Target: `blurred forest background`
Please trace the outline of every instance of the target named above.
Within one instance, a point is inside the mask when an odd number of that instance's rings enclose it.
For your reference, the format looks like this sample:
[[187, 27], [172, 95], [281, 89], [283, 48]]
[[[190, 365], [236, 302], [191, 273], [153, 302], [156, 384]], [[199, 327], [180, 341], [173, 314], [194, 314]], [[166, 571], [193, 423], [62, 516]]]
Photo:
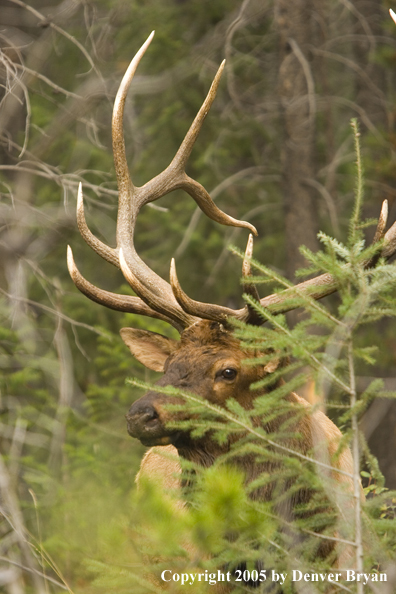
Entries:
[[[205, 96], [219, 63], [228, 59], [218, 95], [190, 158], [188, 172], [205, 186], [224, 212], [256, 225], [255, 257], [293, 280], [295, 270], [305, 263], [297, 248], [303, 244], [316, 251], [319, 229], [343, 240], [353, 202], [355, 156], [350, 125], [351, 116], [360, 120], [366, 179], [365, 217], [378, 217], [383, 199], [389, 200], [391, 223], [396, 219], [395, 149], [396, 29], [388, 15], [389, 0], [51, 0], [0, 0], [0, 502], [4, 515], [0, 521], [0, 587], [10, 594], [63, 590], [66, 581], [75, 592], [101, 592], [87, 561], [121, 564], [134, 544], [128, 541], [128, 504], [144, 448], [126, 434], [124, 415], [138, 393], [124, 382], [128, 375], [148, 379], [147, 372], [131, 358], [118, 333], [123, 326], [142, 327], [168, 334], [173, 331], [159, 322], [110, 311], [89, 301], [75, 289], [66, 268], [66, 245], [71, 243], [80, 271], [94, 284], [113, 292], [130, 292], [118, 270], [103, 262], [80, 239], [74, 217], [78, 183], [83, 182], [87, 220], [92, 231], [105, 242], [114, 246], [117, 194], [111, 148], [111, 115], [114, 96], [128, 63], [153, 28], [157, 33], [139, 68], [127, 100], [125, 126], [127, 153], [134, 182], [140, 186], [169, 164]], [[234, 307], [241, 307], [240, 264], [226, 247], [231, 243], [243, 249], [247, 238], [244, 230], [222, 227], [202, 216], [188, 195], [174, 193], [143, 209], [138, 221], [136, 243], [139, 254], [159, 274], [168, 279], [170, 259], [175, 255], [180, 283], [191, 297]], [[362, 428], [386, 478], [386, 487], [396, 489], [396, 402], [377, 398], [360, 420]], [[374, 377], [384, 377], [386, 389], [395, 389], [396, 325], [386, 319], [367, 330], [364, 342], [380, 349], [377, 366], [358, 369], [358, 389], [363, 390]], [[42, 580], [39, 555], [50, 555], [59, 569]]]

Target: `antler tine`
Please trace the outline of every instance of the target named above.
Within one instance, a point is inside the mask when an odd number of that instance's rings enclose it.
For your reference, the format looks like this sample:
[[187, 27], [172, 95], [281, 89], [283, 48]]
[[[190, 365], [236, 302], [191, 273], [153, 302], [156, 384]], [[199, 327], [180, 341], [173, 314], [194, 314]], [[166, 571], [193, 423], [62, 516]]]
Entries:
[[176, 189], [184, 189], [196, 202], [200, 208], [208, 217], [217, 222], [224, 225], [240, 227], [249, 229], [256, 236], [258, 231], [249, 222], [237, 220], [226, 214], [217, 207], [204, 187], [198, 182], [187, 175], [185, 171], [185, 167], [206, 116], [215, 98], [225, 64], [224, 59], [215, 76], [211, 86], [205, 99], [170, 165], [161, 173], [140, 189], [144, 192], [141, 200], [143, 205], [154, 200]]
[[81, 235], [87, 244], [98, 254], [104, 259], [119, 268], [118, 256], [116, 250], [109, 247], [94, 236], [88, 227], [86, 222], [84, 210], [84, 204], [82, 186], [81, 181], [79, 184], [77, 200], [77, 224]]
[[121, 295], [100, 289], [89, 282], [82, 276], [75, 263], [71, 247], [67, 246], [67, 264], [70, 275], [76, 287], [86, 296], [92, 300], [113, 310], [142, 315], [162, 320], [173, 325], [179, 332], [183, 330], [184, 326], [166, 315], [152, 309], [138, 297], [125, 295]]
[[388, 201], [384, 200], [382, 204], [381, 211], [378, 222], [375, 234], [372, 243], [374, 244], [382, 240], [385, 235], [385, 231], [387, 223], [388, 215]]
[[396, 252], [396, 220], [386, 233], [384, 237], [384, 246], [381, 252], [381, 256], [386, 259], [390, 259]]
[[[376, 230], [372, 242], [372, 246], [384, 239], [388, 215], [388, 201], [384, 200], [382, 204], [381, 211], [378, 221]], [[381, 252], [377, 252], [374, 256], [369, 259], [366, 264], [366, 268], [370, 268], [376, 264], [382, 255], [382, 249]]]
[[[260, 301], [259, 293], [254, 283], [248, 282], [248, 278], [251, 277], [251, 259], [253, 256], [253, 235], [249, 234], [248, 240], [242, 265], [243, 289], [244, 294], [249, 295], [256, 301]], [[254, 308], [250, 304], [246, 304], [247, 315], [246, 322], [255, 325], [262, 323], [262, 320], [259, 316]]]
[[204, 319], [216, 321], [224, 323], [228, 318], [232, 317], [240, 319], [244, 318], [246, 313], [245, 309], [237, 310], [233, 310], [227, 307], [199, 302], [190, 298], [182, 289], [177, 277], [175, 261], [172, 257], [170, 271], [170, 280], [172, 289], [175, 297], [182, 309], [191, 315]]
[[243, 261], [242, 265], [243, 287], [243, 292], [253, 297], [257, 301], [261, 300], [260, 299], [256, 286], [252, 283], [249, 283], [247, 279], [251, 276], [251, 259], [253, 255], [253, 235], [249, 234], [248, 240]]
[[123, 119], [126, 97], [137, 68], [142, 58], [150, 44], [154, 36], [153, 30], [147, 39], [135, 55], [125, 73], [118, 90], [116, 96], [114, 103], [112, 121], [112, 134], [113, 154], [119, 194], [119, 206], [118, 219], [122, 221], [126, 216], [131, 207], [131, 200], [135, 188], [130, 177], [126, 156], [123, 128]]
[[226, 61], [223, 60], [218, 69], [206, 97], [202, 105], [193, 121], [174, 158], [170, 164], [184, 171], [187, 162], [204, 121], [212, 105], [217, 93], [218, 88], [225, 65]]

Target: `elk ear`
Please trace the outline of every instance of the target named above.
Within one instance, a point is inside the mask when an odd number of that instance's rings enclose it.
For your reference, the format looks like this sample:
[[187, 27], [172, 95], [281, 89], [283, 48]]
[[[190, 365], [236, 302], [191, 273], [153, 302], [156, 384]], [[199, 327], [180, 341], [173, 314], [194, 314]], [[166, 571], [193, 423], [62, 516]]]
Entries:
[[172, 354], [179, 342], [154, 332], [130, 328], [124, 328], [119, 331], [124, 342], [128, 347], [135, 358], [148, 368], [155, 371], [163, 372], [165, 363], [170, 354]]

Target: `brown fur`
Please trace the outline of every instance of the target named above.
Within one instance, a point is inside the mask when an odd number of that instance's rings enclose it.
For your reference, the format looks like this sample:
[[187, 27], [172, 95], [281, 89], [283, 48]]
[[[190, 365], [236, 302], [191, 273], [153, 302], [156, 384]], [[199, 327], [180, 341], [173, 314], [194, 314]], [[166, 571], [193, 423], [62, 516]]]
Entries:
[[[223, 408], [229, 398], [234, 398], [247, 410], [252, 408], [258, 393], [250, 389], [251, 384], [273, 372], [281, 363], [276, 358], [267, 364], [247, 365], [244, 361], [252, 355], [241, 348], [238, 340], [218, 322], [200, 321], [184, 331], [179, 343], [151, 333], [145, 333], [142, 341], [142, 331], [124, 330], [122, 334], [132, 353], [150, 367], [150, 341], [152, 341], [153, 366], [156, 370], [163, 369], [165, 375], [158, 381], [159, 386], [171, 385], [195, 394]], [[351, 478], [337, 472], [337, 468], [352, 475], [352, 457], [347, 447], [334, 463], [334, 455], [339, 445], [341, 434], [338, 428], [320, 411], [311, 412], [311, 406], [295, 393], [289, 393], [286, 399], [296, 411], [285, 413], [288, 419], [292, 414], [296, 421], [289, 427], [290, 433], [298, 433], [301, 437], [287, 437], [279, 444], [292, 450], [311, 457], [325, 465], [334, 467], [333, 472], [324, 466], [318, 466], [318, 472], [334, 486], [334, 478], [340, 486], [340, 500], [335, 500], [331, 494], [329, 499], [342, 510], [347, 510], [350, 504], [353, 487]], [[241, 435], [231, 435], [226, 443], [220, 445], [208, 435], [199, 439], [192, 439], [189, 433], [168, 429], [166, 424], [173, 417], [163, 406], [170, 402], [183, 402], [178, 398], [165, 396], [153, 389], [132, 405], [127, 416], [129, 433], [146, 444], [154, 446], [163, 445], [166, 452], [176, 454], [203, 466], [210, 466], [216, 458], [229, 451], [232, 445]], [[154, 476], [164, 486], [164, 490], [180, 489], [180, 463], [161, 456], [159, 448], [155, 447], [148, 451], [143, 460], [137, 480], [144, 475]], [[242, 468], [248, 484], [264, 471], [275, 477], [281, 463], [268, 461], [258, 463], [254, 456], [244, 455], [233, 462]], [[294, 506], [307, 501], [311, 495], [309, 490], [301, 490], [279, 511], [288, 519], [293, 512]], [[276, 481], [255, 491], [251, 497], [265, 501], [273, 499]], [[334, 547], [332, 542], [324, 540], [319, 554], [325, 558]], [[276, 419], [265, 427], [268, 433], [279, 429], [282, 420]], [[344, 557], [337, 561], [336, 565], [343, 566], [350, 553], [344, 551]], [[224, 370], [234, 370], [235, 377], [224, 377]], [[283, 380], [277, 380], [272, 388], [279, 386]], [[183, 413], [177, 413], [178, 418], [183, 418]]]

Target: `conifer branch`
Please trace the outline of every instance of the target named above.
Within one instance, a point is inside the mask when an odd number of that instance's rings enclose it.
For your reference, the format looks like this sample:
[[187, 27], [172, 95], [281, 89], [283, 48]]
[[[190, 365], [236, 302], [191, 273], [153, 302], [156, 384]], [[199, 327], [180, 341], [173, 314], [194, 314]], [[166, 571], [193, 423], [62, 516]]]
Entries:
[[250, 296], [246, 296], [246, 301], [248, 301], [252, 307], [255, 307], [257, 311], [265, 317], [279, 330], [290, 339], [291, 344], [298, 346], [303, 351], [306, 358], [317, 371], [321, 370], [336, 384], [344, 391], [348, 394], [351, 394], [350, 387], [337, 376], [313, 354], [308, 351], [300, 342], [295, 339], [292, 332], [278, 321], [277, 317], [272, 315], [259, 306]]
[[360, 141], [359, 143], [360, 134], [357, 119], [355, 117], [350, 121], [354, 136], [354, 143], [356, 158], [356, 174], [355, 197], [354, 211], [353, 212], [350, 225], [350, 246], [354, 245], [360, 238], [361, 234], [359, 226], [361, 209], [362, 205], [364, 189], [363, 165], [361, 158]]
[[[156, 390], [161, 393], [174, 396], [180, 396], [184, 398], [188, 401], [193, 402], [211, 411], [240, 427], [261, 440], [279, 450], [323, 468], [350, 478], [354, 478], [352, 474], [325, 463], [321, 462], [292, 449], [282, 445], [268, 438], [251, 425], [242, 421], [224, 409], [217, 406], [190, 393], [168, 386], [160, 386], [156, 385]], [[127, 382], [132, 385], [145, 389], [150, 389], [151, 385], [136, 378], [128, 378]]]

